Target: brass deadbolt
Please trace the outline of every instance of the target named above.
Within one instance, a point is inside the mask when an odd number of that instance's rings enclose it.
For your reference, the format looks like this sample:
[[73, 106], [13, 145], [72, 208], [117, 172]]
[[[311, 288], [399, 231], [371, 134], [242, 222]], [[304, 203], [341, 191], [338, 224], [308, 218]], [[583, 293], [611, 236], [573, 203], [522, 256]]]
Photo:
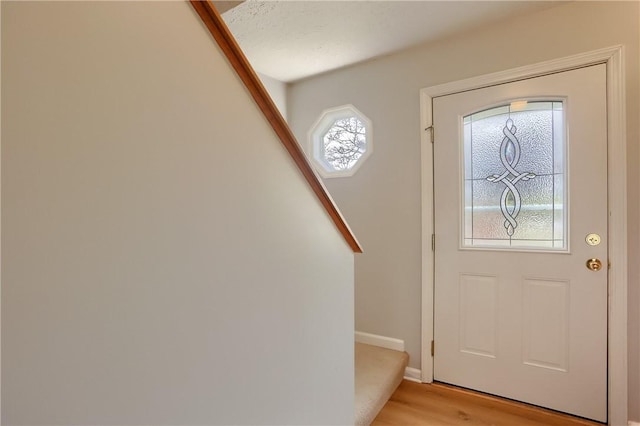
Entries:
[[585, 240], [588, 245], [592, 246], [596, 246], [600, 244], [601, 242], [601, 236], [595, 233], [591, 233], [586, 236]]

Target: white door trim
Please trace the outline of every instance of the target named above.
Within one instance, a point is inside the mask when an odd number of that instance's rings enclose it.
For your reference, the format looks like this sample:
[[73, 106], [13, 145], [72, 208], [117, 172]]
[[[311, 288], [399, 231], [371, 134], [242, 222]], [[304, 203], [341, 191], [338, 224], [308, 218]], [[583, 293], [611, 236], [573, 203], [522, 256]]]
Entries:
[[433, 153], [431, 144], [432, 108], [432, 98], [440, 96], [535, 77], [601, 63], [607, 64], [608, 175], [609, 209], [609, 259], [612, 265], [609, 270], [608, 353], [608, 416], [610, 425], [626, 425], [628, 421], [627, 322], [627, 238], [626, 115], [624, 80], [623, 46], [614, 46], [598, 50], [509, 70], [425, 88], [420, 91], [422, 138], [422, 321], [422, 350], [421, 369], [423, 382], [433, 382], [433, 362], [430, 345], [433, 339], [434, 285], [434, 256], [431, 248], [434, 229], [433, 182]]

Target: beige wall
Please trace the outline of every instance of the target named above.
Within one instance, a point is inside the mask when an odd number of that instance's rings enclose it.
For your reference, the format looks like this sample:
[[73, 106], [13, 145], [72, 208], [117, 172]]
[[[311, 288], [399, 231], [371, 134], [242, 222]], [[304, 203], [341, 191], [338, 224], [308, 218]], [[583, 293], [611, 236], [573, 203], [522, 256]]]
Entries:
[[347, 424], [353, 421], [353, 255], [187, 2], [2, 2], [2, 424], [105, 424]]
[[375, 151], [354, 177], [324, 180], [363, 245], [365, 253], [356, 258], [356, 330], [404, 339], [413, 367], [420, 368], [421, 262], [420, 150], [419, 89], [426, 87], [620, 44], [625, 45], [628, 140], [629, 322], [629, 403], [631, 419], [640, 420], [640, 328], [639, 324], [640, 288], [640, 223], [639, 130], [639, 28], [640, 15], [638, 2], [571, 2], [524, 17], [517, 18], [407, 51], [299, 82], [290, 86], [288, 102], [290, 124], [300, 140], [306, 141], [307, 132], [323, 109], [352, 103], [373, 121]]
[[286, 95], [287, 87], [286, 83], [281, 82], [270, 77], [264, 74], [258, 73], [259, 78], [283, 117], [283, 118], [287, 119]]

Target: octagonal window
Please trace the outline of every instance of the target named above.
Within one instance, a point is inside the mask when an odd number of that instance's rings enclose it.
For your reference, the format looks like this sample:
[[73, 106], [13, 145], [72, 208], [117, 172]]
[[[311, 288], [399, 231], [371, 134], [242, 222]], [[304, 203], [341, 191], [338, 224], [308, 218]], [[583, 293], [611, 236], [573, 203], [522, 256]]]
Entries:
[[312, 160], [318, 171], [324, 178], [335, 177], [343, 177], [353, 175], [372, 151], [372, 140], [371, 121], [352, 105], [348, 105], [332, 109], [325, 110], [311, 129], [309, 135], [312, 153]]

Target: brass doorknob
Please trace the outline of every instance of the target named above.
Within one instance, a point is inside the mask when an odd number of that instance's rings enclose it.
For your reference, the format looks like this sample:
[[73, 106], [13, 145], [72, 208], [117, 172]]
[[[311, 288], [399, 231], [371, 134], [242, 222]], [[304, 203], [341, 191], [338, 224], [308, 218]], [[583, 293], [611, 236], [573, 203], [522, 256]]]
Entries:
[[592, 271], [599, 271], [602, 267], [602, 263], [599, 259], [595, 258], [591, 258], [593, 259], [588, 259], [586, 263], [587, 268]]

